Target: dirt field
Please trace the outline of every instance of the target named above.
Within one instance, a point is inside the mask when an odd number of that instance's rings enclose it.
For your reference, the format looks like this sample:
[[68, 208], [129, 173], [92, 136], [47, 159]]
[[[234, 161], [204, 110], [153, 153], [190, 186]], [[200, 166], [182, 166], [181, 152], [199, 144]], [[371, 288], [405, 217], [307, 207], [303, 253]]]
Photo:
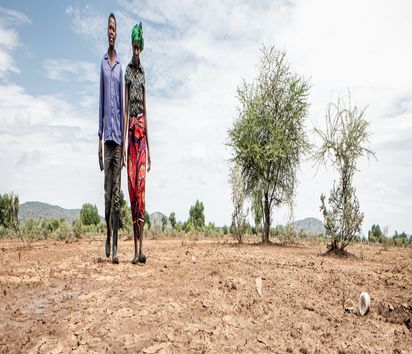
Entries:
[[[356, 245], [348, 248], [356, 257], [345, 259], [320, 256], [325, 250], [323, 245], [313, 243], [285, 246], [238, 245], [215, 241], [150, 240], [146, 242], [147, 265], [131, 265], [133, 241], [120, 241], [120, 265], [113, 265], [104, 258], [104, 237], [69, 243], [53, 240], [33, 242], [30, 246], [20, 241], [0, 241], [0, 353], [57, 353], [76, 352], [80, 353], [105, 352], [127, 353], [198, 352], [283, 352], [306, 353], [321, 352], [370, 353], [412, 353], [412, 249]], [[358, 295], [366, 290], [371, 296], [371, 310], [364, 318], [343, 310], [343, 299], [347, 295], [346, 307], [356, 306]], [[262, 295], [257, 294], [256, 277], [262, 277]]]

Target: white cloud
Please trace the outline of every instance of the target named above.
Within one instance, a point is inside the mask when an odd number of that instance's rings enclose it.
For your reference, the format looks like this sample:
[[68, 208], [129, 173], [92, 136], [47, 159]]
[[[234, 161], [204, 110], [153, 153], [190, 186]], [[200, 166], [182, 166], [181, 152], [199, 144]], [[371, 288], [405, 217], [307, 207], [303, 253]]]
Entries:
[[23, 24], [32, 22], [27, 16], [20, 12], [13, 10], [0, 7], [0, 79], [5, 77], [8, 72], [21, 73], [15, 62], [13, 58], [13, 51], [19, 44], [19, 39], [17, 31], [13, 27]]
[[61, 59], [46, 59], [43, 64], [43, 67], [47, 78], [54, 80], [63, 81], [68, 81], [74, 78], [78, 81], [84, 81], [93, 83], [97, 84], [99, 79], [98, 65], [95, 63], [77, 60]]

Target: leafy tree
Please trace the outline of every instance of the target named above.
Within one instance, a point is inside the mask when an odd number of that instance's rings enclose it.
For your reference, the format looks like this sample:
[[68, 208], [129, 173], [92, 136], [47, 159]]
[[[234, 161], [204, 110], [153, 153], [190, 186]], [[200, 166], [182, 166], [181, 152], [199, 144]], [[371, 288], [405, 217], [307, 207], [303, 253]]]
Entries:
[[84, 203], [80, 211], [80, 219], [83, 225], [95, 225], [99, 224], [100, 220], [100, 216], [99, 216], [97, 207], [96, 206], [89, 203], [85, 204]]
[[17, 229], [19, 225], [19, 221], [18, 217], [19, 211], [19, 197], [13, 193], [7, 194], [0, 195], [0, 225], [2, 225], [6, 228], [10, 228]]
[[164, 232], [166, 230], [168, 222], [168, 218], [164, 215], [162, 215], [162, 232]]
[[240, 166], [246, 192], [249, 197], [257, 197], [256, 205], [262, 205], [264, 229], [261, 240], [265, 243], [269, 242], [272, 209], [285, 203], [293, 197], [296, 186], [296, 172], [304, 152], [308, 151], [309, 146], [304, 128], [304, 121], [307, 114], [309, 85], [303, 78], [292, 71], [289, 66], [286, 59], [286, 53], [277, 50], [273, 47], [267, 48], [263, 46], [257, 79], [249, 84], [244, 81], [238, 88], [237, 94], [240, 105], [239, 110], [239, 117], [229, 132], [229, 145], [233, 151], [233, 156], [232, 160]]
[[354, 239], [355, 235], [361, 231], [361, 225], [364, 217], [360, 209], [353, 181], [354, 174], [357, 169], [357, 160], [363, 156], [376, 156], [368, 147], [370, 134], [368, 130], [369, 124], [364, 117], [366, 108], [360, 109], [356, 106], [352, 107], [349, 93], [349, 104], [340, 99], [335, 103], [329, 103], [327, 110], [325, 131], [314, 129], [321, 141], [321, 145], [315, 155], [317, 161], [326, 165], [329, 160], [340, 176], [338, 183], [334, 183], [328, 200], [331, 210], [327, 208], [324, 194], [321, 195], [321, 211], [323, 212], [326, 236], [332, 240], [328, 249], [343, 251], [348, 244]]
[[368, 241], [373, 242], [382, 242], [384, 236], [379, 225], [372, 225], [371, 230], [368, 231]]
[[174, 212], [172, 212], [169, 217], [169, 221], [171, 226], [172, 226], [173, 229], [175, 229], [176, 221], [176, 217]]
[[408, 235], [404, 232], [403, 231], [400, 235], [396, 230], [394, 236], [393, 234], [393, 239], [394, 243], [398, 245], [407, 244], [408, 242]]
[[189, 215], [189, 219], [188, 222], [194, 227], [198, 230], [200, 230], [204, 228], [205, 224], [204, 207], [203, 203], [198, 200], [197, 200], [195, 204], [195, 205], [190, 207]]
[[233, 234], [239, 243], [242, 243], [243, 236], [245, 232], [246, 225], [247, 211], [244, 206], [246, 197], [243, 183], [240, 172], [240, 167], [236, 163], [232, 165], [230, 174], [229, 178], [229, 182], [231, 186], [232, 192], [232, 201], [234, 209], [232, 215], [232, 221], [234, 232]]
[[145, 210], [145, 217], [144, 215], [145, 224], [146, 224], [148, 229], [150, 230], [151, 226], [151, 222], [149, 213]]
[[252, 233], [256, 233], [258, 236], [262, 230], [263, 209], [263, 207], [262, 203], [263, 199], [261, 195], [258, 191], [255, 191], [252, 195], [251, 209], [254, 220], [255, 225], [254, 226], [254, 232]]

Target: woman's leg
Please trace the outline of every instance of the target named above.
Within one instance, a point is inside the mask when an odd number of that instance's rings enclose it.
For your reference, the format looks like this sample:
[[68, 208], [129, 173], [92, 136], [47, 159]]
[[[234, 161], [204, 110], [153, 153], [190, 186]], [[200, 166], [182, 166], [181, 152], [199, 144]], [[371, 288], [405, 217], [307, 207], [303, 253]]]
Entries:
[[134, 264], [138, 263], [138, 245], [139, 235], [138, 224], [134, 222], [133, 224], [134, 242], [134, 256], [132, 260], [132, 264]]
[[144, 222], [141, 220], [139, 220], [138, 229], [139, 227], [139, 240], [140, 238], [139, 247], [139, 252], [138, 261], [141, 263], [146, 263], [146, 256], [144, 255], [142, 250], [143, 246], [143, 240]]

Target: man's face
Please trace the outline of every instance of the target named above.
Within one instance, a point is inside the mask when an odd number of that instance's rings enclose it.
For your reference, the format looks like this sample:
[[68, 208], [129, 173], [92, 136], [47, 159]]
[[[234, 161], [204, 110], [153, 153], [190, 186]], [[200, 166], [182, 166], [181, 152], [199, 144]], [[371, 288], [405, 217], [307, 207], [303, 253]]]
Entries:
[[116, 25], [115, 20], [111, 17], [109, 17], [108, 26], [108, 39], [109, 45], [110, 47], [114, 47], [116, 38]]

